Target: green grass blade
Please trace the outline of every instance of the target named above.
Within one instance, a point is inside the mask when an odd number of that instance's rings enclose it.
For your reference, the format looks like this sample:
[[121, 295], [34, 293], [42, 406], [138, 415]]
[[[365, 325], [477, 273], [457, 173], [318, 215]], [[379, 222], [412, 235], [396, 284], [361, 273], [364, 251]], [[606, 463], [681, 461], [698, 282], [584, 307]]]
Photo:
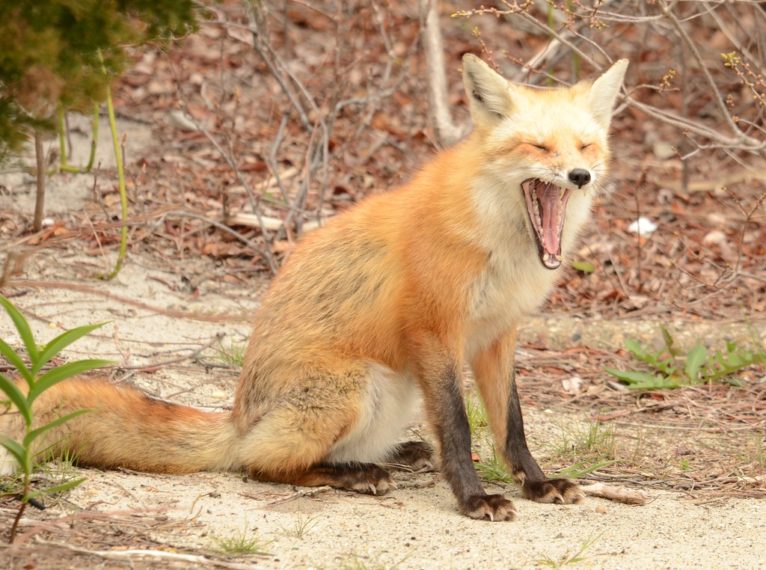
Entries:
[[634, 339], [629, 338], [625, 341], [624, 345], [627, 350], [637, 359], [650, 364], [654, 364], [654, 359], [652, 358], [650, 353], [644, 350], [640, 343]]
[[81, 409], [60, 417], [43, 426], [37, 428], [28, 432], [24, 438], [23, 443], [24, 446], [29, 447], [34, 440], [42, 434], [63, 424], [78, 416], [93, 410], [87, 409]]
[[688, 352], [686, 360], [685, 372], [691, 384], [695, 384], [699, 382], [700, 370], [704, 363], [706, 362], [708, 355], [706, 348], [701, 344], [697, 344]]
[[28, 369], [20, 356], [4, 341], [0, 338], [0, 352], [22, 376], [29, 385], [31, 386], [34, 380], [33, 373]]
[[34, 386], [30, 391], [28, 398], [30, 403], [36, 399], [41, 394], [59, 382], [71, 377], [93, 369], [99, 368], [112, 365], [113, 361], [98, 359], [87, 359], [67, 363], [56, 367], [50, 370], [38, 379]]
[[0, 389], [11, 401], [17, 408], [24, 419], [27, 426], [31, 425], [32, 419], [31, 408], [27, 399], [18, 387], [8, 378], [0, 373]]
[[22, 469], [25, 469], [28, 459], [27, 450], [20, 444], [14, 440], [3, 435], [0, 435], [0, 443], [18, 462]]
[[629, 385], [652, 383], [662, 379], [662, 377], [653, 375], [651, 373], [639, 371], [622, 371], [610, 368], [605, 368], [606, 372], [623, 382]]
[[34, 498], [43, 495], [51, 495], [65, 492], [73, 489], [83, 483], [87, 479], [83, 476], [82, 478], [74, 479], [42, 489], [37, 490], [29, 494], [27, 498]]
[[674, 344], [674, 340], [672, 336], [668, 330], [664, 325], [660, 325], [659, 329], [660, 328], [663, 339], [663, 341], [668, 352], [669, 353], [674, 356], [678, 355], [679, 351], [675, 348]]
[[0, 303], [11, 318], [20, 336], [26, 347], [29, 356], [32, 363], [36, 362], [38, 354], [38, 350], [28, 323], [24, 317], [8, 299], [0, 294]]
[[501, 457], [498, 456], [496, 451], [493, 447], [491, 457], [487, 460], [474, 463], [474, 466], [481, 477], [487, 481], [492, 482], [502, 482], [513, 485], [516, 481], [508, 471]]
[[581, 462], [551, 474], [551, 477], [560, 477], [574, 479], [581, 478], [594, 472], [602, 468], [613, 464], [617, 462], [616, 460], [602, 460], [591, 464], [586, 464]]
[[596, 269], [593, 263], [585, 260], [573, 260], [570, 264], [575, 270], [580, 271], [587, 274], [591, 274], [595, 272]]
[[102, 327], [105, 323], [94, 324], [86, 325], [69, 330], [63, 333], [52, 340], [43, 348], [39, 355], [35, 364], [32, 369], [32, 373], [35, 374], [56, 355], [69, 345], [98, 328]]

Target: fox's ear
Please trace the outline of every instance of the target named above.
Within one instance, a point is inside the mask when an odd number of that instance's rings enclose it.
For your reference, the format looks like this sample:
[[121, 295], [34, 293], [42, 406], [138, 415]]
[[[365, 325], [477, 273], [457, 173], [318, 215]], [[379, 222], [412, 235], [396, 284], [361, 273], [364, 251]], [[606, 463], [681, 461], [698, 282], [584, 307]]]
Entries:
[[483, 61], [475, 55], [468, 53], [462, 57], [463, 69], [463, 81], [469, 100], [471, 114], [475, 127], [490, 126], [500, 119], [509, 115], [512, 108], [511, 94], [507, 80], [493, 70]]
[[628, 59], [620, 59], [615, 63], [592, 84], [589, 94], [589, 104], [593, 115], [596, 120], [604, 129], [608, 129], [615, 101], [623, 82], [624, 77], [628, 64]]

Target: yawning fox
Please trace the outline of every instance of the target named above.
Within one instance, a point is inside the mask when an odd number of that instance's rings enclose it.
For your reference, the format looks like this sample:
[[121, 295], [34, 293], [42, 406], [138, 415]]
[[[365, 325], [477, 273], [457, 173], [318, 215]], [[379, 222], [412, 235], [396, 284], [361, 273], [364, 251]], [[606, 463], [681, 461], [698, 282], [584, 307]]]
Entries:
[[[470, 54], [463, 57], [463, 78], [475, 131], [458, 145], [439, 153], [406, 186], [368, 198], [303, 239], [272, 284], [256, 314], [232, 413], [211, 413], [155, 400], [136, 390], [114, 386], [103, 380], [78, 379], [62, 382], [38, 398], [36, 405], [40, 424], [80, 407], [94, 410], [61, 426], [39, 448], [74, 454], [81, 464], [177, 474], [205, 470], [245, 470], [254, 479], [302, 485], [326, 485], [363, 492], [385, 493], [393, 484], [381, 462], [425, 465], [430, 459], [430, 447], [422, 442], [399, 443], [421, 397], [441, 453], [441, 472], [452, 488], [462, 512], [471, 517], [496, 521], [513, 519], [514, 505], [502, 495], [486, 494], [472, 464], [470, 434], [462, 393], [463, 364], [470, 365], [486, 408], [496, 444], [528, 499], [545, 502], [575, 503], [583, 496], [575, 483], [565, 479], [547, 479], [527, 448], [514, 374], [516, 327], [544, 301], [590, 212], [592, 200], [603, 187], [609, 158], [608, 132], [612, 111], [628, 62], [621, 59], [592, 84], [583, 82], [566, 89], [536, 89], [510, 84], [477, 57]], [[23, 427], [18, 413], [0, 416], [1, 431], [16, 437]]]

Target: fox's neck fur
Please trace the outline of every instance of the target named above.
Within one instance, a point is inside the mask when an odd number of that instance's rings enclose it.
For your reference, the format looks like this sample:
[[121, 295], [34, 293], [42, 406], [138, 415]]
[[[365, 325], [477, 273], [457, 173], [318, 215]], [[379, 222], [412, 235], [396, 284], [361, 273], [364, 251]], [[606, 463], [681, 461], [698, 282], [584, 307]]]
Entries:
[[[439, 268], [442, 286], [450, 286], [461, 293], [460, 309], [465, 313], [463, 336], [465, 335], [464, 357], [469, 360], [473, 353], [495, 338], [503, 330], [510, 328], [525, 314], [538, 308], [562, 271], [545, 269], [539, 261], [520, 194], [520, 180], [511, 176], [500, 177], [487, 168], [482, 152], [485, 147], [481, 133], [475, 133], [458, 145], [441, 153], [436, 159], [429, 163], [402, 193], [402, 203], [413, 202], [408, 220], [398, 230], [408, 235], [408, 255], [418, 255], [423, 244], [432, 249], [434, 240], [429, 235], [439, 235], [440, 252], [422, 252], [417, 263], [423, 273], [432, 273], [428, 262], [443, 256], [452, 260], [462, 259], [464, 263], [448, 263]], [[565, 255], [570, 251], [590, 209], [591, 196], [583, 192], [576, 203], [570, 204], [579, 211], [568, 218], [563, 242]], [[429, 204], [433, 206], [421, 210], [416, 204]]]

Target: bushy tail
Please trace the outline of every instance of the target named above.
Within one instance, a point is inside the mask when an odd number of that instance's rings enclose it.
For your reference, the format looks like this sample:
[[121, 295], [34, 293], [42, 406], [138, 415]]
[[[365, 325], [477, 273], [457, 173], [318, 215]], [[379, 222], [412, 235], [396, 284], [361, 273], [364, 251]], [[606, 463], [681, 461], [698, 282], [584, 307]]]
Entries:
[[[36, 443], [36, 452], [55, 457], [64, 453], [70, 453], [79, 464], [107, 468], [121, 467], [143, 472], [178, 473], [212, 470], [230, 470], [239, 468], [236, 451], [237, 435], [229, 413], [209, 413], [192, 408], [156, 400], [135, 389], [116, 386], [105, 380], [86, 380], [79, 379], [62, 382], [38, 397], [33, 406], [36, 425], [43, 425], [58, 417], [79, 409], [91, 410], [57, 428]], [[0, 432], [18, 440], [22, 438], [23, 420], [14, 408], [0, 416]]]

